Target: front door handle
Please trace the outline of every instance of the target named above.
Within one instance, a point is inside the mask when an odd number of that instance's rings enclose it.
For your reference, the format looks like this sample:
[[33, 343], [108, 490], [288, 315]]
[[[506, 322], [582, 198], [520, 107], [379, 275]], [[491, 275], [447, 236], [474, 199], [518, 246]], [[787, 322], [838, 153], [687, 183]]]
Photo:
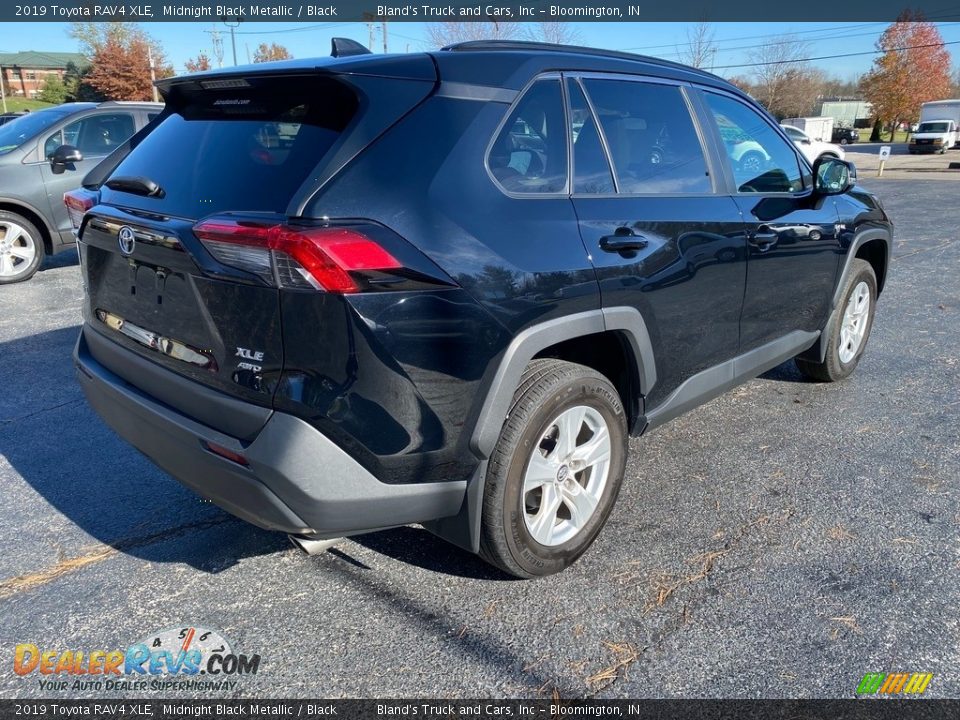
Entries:
[[601, 237], [599, 243], [600, 248], [607, 252], [615, 253], [633, 252], [644, 248], [648, 245], [648, 241], [644, 238], [628, 228], [622, 227], [617, 229], [616, 234]]
[[760, 225], [755, 232], [751, 233], [748, 239], [750, 245], [758, 249], [759, 252], [765, 252], [772, 248], [779, 240], [779, 234], [767, 225]]

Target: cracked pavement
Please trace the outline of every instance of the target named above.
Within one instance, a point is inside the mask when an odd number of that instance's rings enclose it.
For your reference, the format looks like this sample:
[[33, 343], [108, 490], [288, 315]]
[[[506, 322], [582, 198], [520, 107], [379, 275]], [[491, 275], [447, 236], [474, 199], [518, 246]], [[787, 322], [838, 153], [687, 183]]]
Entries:
[[13, 646], [21, 641], [60, 650], [122, 648], [157, 629], [193, 625], [219, 629], [241, 652], [262, 654], [259, 674], [239, 679], [234, 695], [282, 697], [546, 696], [577, 697], [851, 697], [864, 672], [934, 672], [927, 697], [960, 697], [960, 582], [960, 276], [960, 213], [954, 184], [942, 181], [863, 180], [880, 195], [897, 226], [895, 257], [864, 360], [851, 380], [832, 386], [803, 381], [789, 362], [641, 439], [633, 439], [623, 491], [608, 525], [582, 561], [561, 575], [529, 583], [505, 579], [479, 560], [413, 526], [350, 539], [318, 557], [301, 556], [283, 537], [247, 525], [194, 496], [113, 435], [88, 408], [74, 380], [70, 355], [77, 332], [81, 291], [74, 252], [56, 258], [29, 283], [0, 288], [0, 352], [5, 378], [0, 407], [0, 697], [44, 696], [35, 678], [12, 673]]

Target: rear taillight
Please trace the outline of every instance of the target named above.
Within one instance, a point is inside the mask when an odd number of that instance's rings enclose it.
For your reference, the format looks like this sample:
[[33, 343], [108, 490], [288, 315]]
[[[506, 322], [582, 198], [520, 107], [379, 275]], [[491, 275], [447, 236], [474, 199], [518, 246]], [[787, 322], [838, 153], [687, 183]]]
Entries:
[[288, 288], [311, 288], [338, 293], [353, 293], [362, 290], [364, 277], [367, 273], [397, 270], [403, 267], [398, 260], [359, 227], [330, 226], [312, 227], [262, 223], [255, 220], [215, 217], [199, 222], [192, 230], [216, 259], [223, 264], [253, 273], [273, 285]]
[[74, 230], [79, 230], [85, 213], [93, 207], [99, 202], [99, 192], [82, 188], [64, 193], [63, 199]]

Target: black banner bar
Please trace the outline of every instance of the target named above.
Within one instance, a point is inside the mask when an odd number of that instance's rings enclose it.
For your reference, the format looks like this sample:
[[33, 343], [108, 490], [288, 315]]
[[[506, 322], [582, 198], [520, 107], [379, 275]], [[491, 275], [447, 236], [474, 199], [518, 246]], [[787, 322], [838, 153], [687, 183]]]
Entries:
[[0, 5], [0, 21], [192, 22], [196, 21], [319, 22], [374, 21], [417, 22], [474, 21], [521, 22], [547, 22], [738, 21], [829, 21], [834, 22], [891, 21], [906, 9], [921, 13], [929, 20], [944, 21], [960, 19], [960, 6], [940, 0], [849, 0], [839, 3], [822, 0], [806, 0], [802, 3], [772, 2], [765, 0], [739, 0], [729, 3], [682, 0], [655, 2], [648, 0], [510, 0], [470, 2], [463, 0], [424, 3], [359, 0], [313, 0], [309, 2], [276, 0], [247, 1], [169, 0], [59, 0], [55, 2], [11, 2], [5, 0]]
[[138, 719], [165, 720], [239, 718], [328, 720], [332, 718], [366, 720], [467, 720], [477, 718], [487, 720], [565, 720], [621, 718], [636, 720], [911, 720], [953, 720], [960, 715], [960, 700], [887, 699], [835, 700], [618, 700], [605, 701], [523, 700], [220, 700], [211, 698], [207, 700], [0, 700], [0, 718], [91, 718], [95, 720]]

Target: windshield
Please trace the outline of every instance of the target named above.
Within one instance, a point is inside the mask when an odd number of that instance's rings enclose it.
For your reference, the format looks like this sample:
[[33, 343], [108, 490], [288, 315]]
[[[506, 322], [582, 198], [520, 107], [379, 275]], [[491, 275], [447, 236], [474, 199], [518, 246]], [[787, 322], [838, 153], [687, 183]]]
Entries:
[[0, 126], [0, 155], [11, 152], [29, 139], [48, 128], [67, 115], [68, 111], [57, 109], [47, 109], [29, 113], [10, 122]]
[[918, 129], [918, 133], [942, 133], [949, 132], [949, 121], [942, 121], [940, 122], [927, 122], [921, 123]]

